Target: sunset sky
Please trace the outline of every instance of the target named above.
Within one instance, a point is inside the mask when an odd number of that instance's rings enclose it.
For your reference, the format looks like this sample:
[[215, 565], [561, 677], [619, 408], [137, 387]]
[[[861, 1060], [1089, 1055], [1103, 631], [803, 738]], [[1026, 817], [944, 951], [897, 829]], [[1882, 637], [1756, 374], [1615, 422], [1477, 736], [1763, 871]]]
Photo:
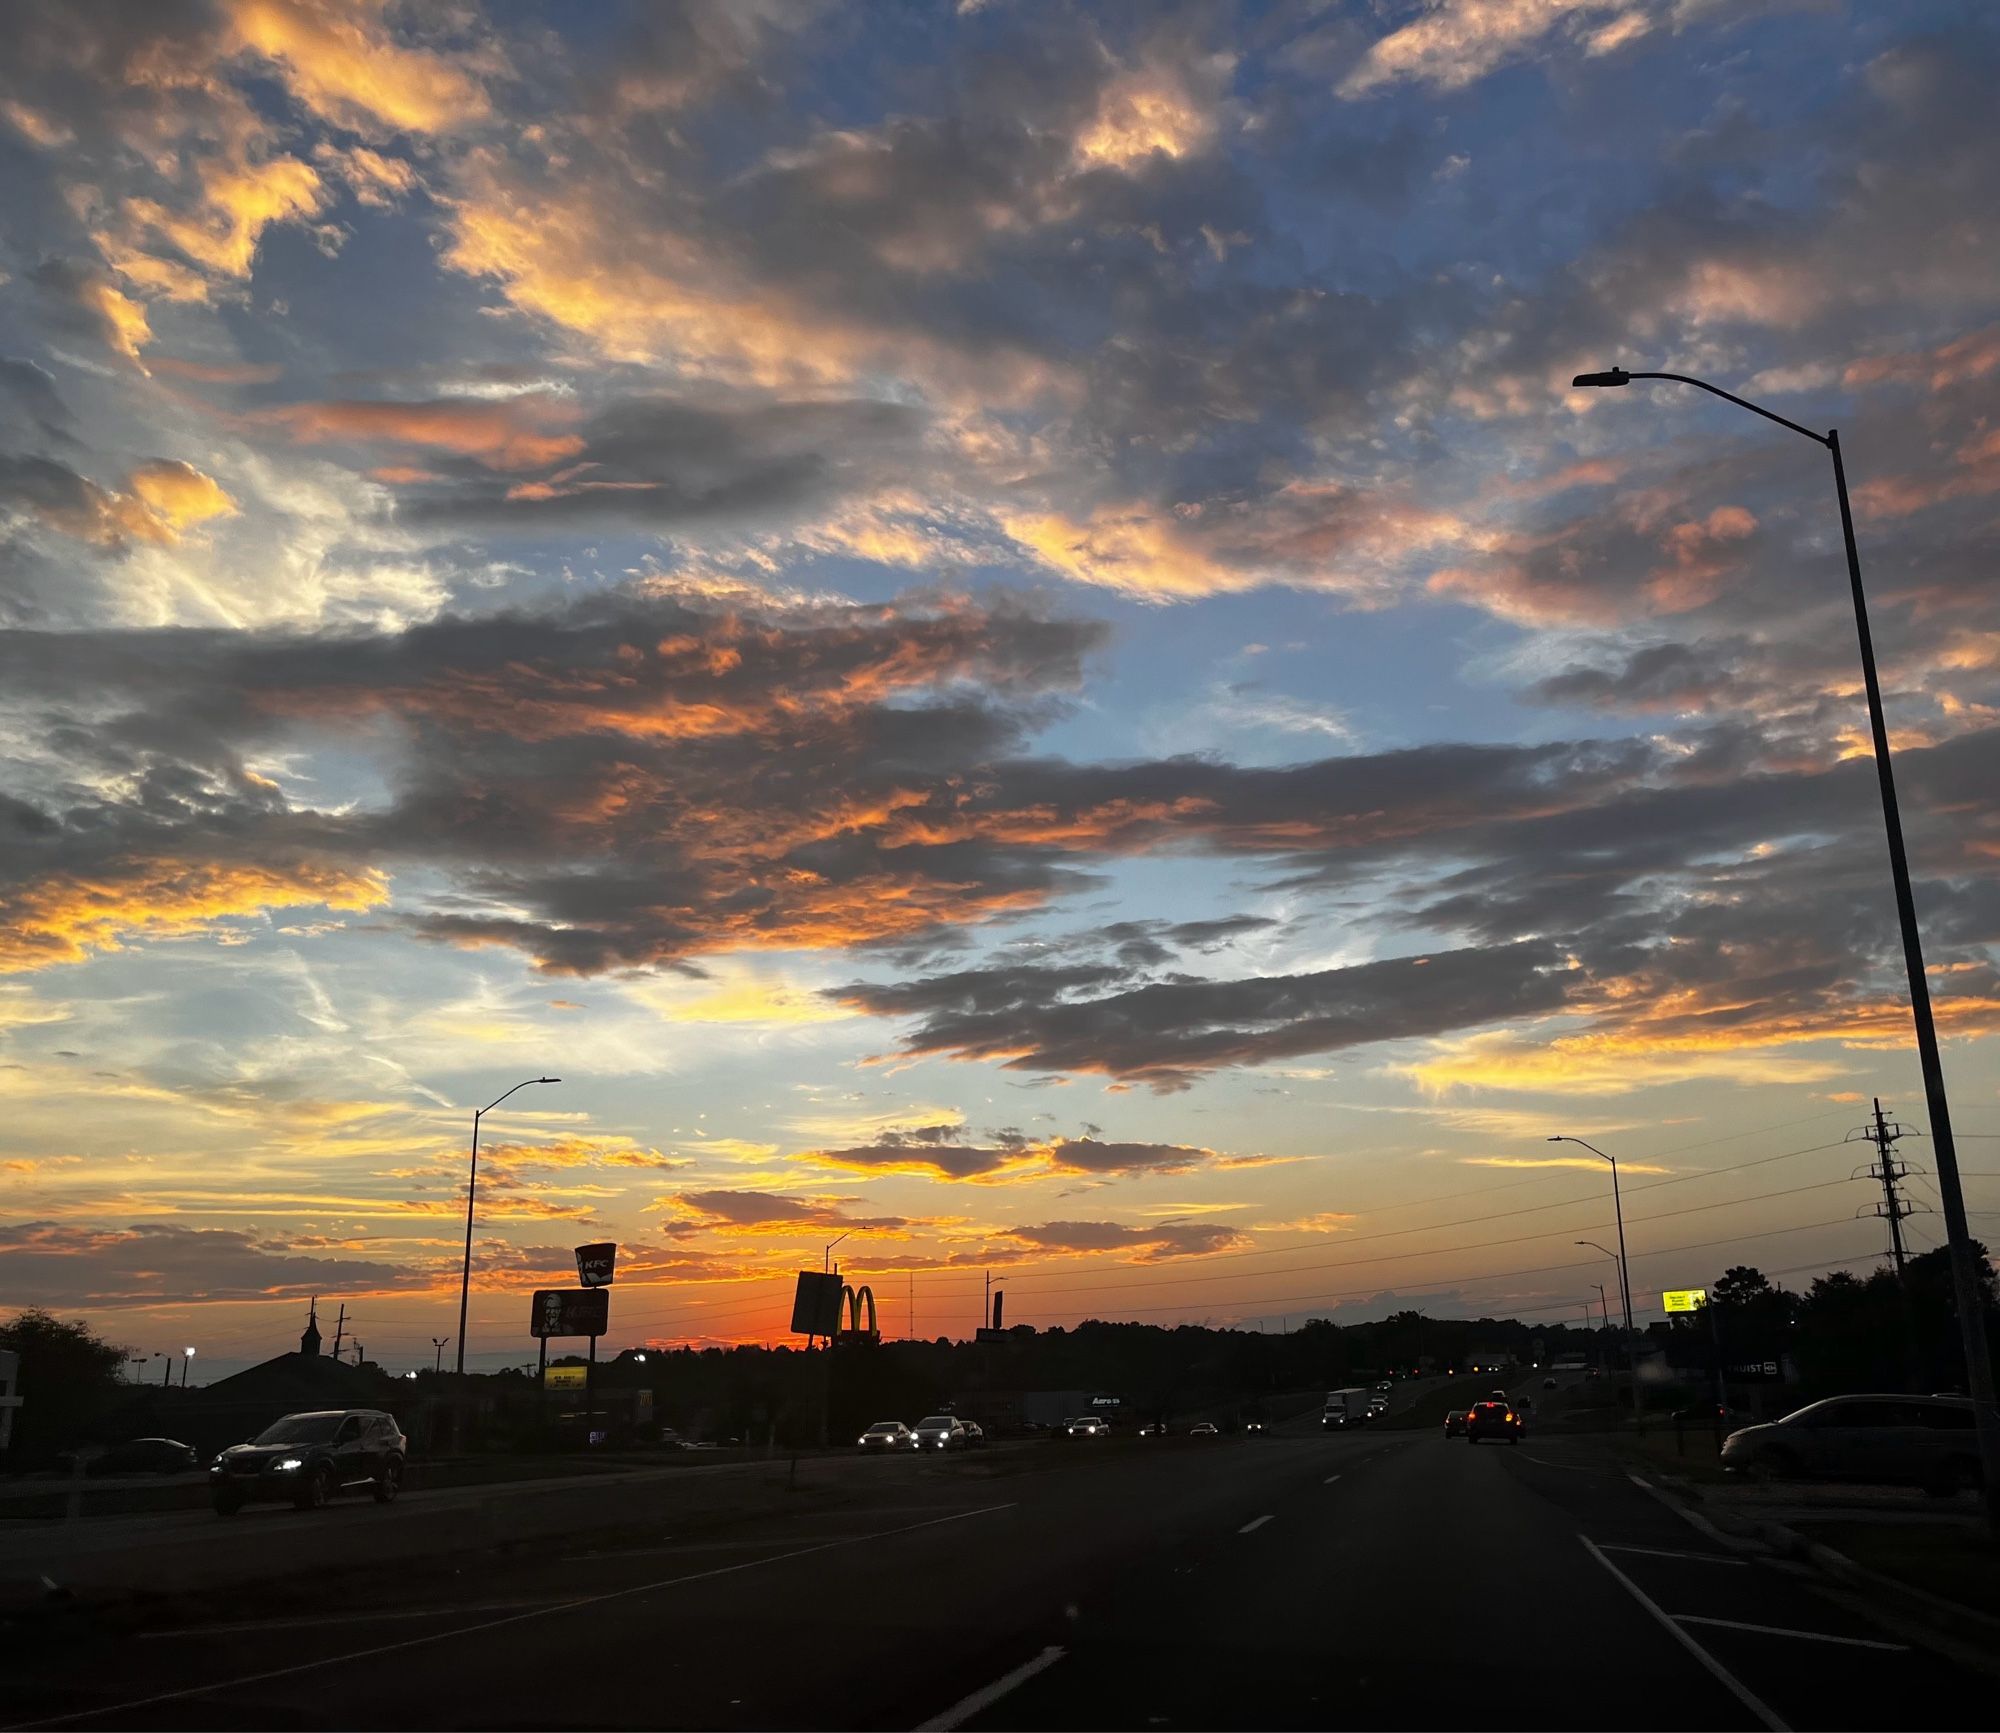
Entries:
[[1696, 372], [1844, 434], [1975, 1231], [2000, 1235], [2000, 481], [2000, 28], [1958, 0], [1344, 0], [1276, 5], [364, 3], [20, 0], [0, 74], [0, 1307], [45, 1303], [147, 1353], [194, 1345], [209, 1376], [292, 1346], [313, 1293], [394, 1370], [454, 1332], [470, 1111], [543, 1071], [487, 1122], [469, 1364], [526, 1360], [527, 1290], [572, 1281], [576, 1242], [621, 1242], [612, 1342], [783, 1338], [792, 1272], [832, 1241], [900, 1333], [969, 1334], [991, 1269], [1017, 1322], [1356, 1319], [1403, 1307], [1580, 1321], [1613, 1234], [1607, 1170], [1560, 1131], [1620, 1156], [1638, 1310], [1737, 1261], [1808, 1275], [1884, 1247], [1850, 1132], [1874, 1095], [1913, 1129], [1923, 1117], [1827, 461], [1807, 442], [1676, 386], [1572, 392], [1572, 373], [1615, 363]]

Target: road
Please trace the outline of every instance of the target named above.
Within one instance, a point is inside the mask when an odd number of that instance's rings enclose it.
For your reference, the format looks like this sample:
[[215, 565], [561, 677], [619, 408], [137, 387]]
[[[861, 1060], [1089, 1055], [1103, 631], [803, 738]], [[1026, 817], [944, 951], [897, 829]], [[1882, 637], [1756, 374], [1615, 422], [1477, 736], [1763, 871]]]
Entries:
[[[316, 1607], [309, 1582], [253, 1608], [179, 1608], [180, 1622], [8, 1655], [5, 1712], [12, 1725], [95, 1727], [1172, 1727], [1457, 1726], [1816, 1728], [1991, 1725], [1990, 1681], [1904, 1647], [1821, 1596], [1806, 1576], [1723, 1552], [1588, 1447], [1533, 1437], [1520, 1446], [1466, 1446], [1423, 1431], [1320, 1435], [1310, 1416], [1259, 1438], [1067, 1445], [930, 1462], [882, 1460], [862, 1501], [698, 1533], [649, 1533], [409, 1580], [396, 1573]], [[384, 1513], [357, 1505], [323, 1514], [362, 1523]]]

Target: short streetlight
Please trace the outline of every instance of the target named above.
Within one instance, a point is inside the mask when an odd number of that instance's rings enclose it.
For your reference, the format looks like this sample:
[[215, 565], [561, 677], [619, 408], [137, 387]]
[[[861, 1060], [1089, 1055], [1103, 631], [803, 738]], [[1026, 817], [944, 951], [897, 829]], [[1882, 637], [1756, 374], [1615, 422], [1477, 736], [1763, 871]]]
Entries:
[[1967, 1220], [1901, 822], [1899, 805], [1838, 431], [1820, 433], [1697, 378], [1663, 371], [1634, 373], [1615, 368], [1574, 376], [1573, 388], [1621, 388], [1635, 379], [1662, 379], [1696, 387], [1800, 435], [1827, 449], [1832, 463], [1904, 958], [1930, 1127], [1936, 1185], [1942, 1205], [1955, 1298], [1982, 1469], [1983, 1512], [1989, 1537], [2000, 1538], [2000, 1420], [1985, 1327], [1985, 1303]]
[[463, 1384], [469, 1291], [469, 1275], [476, 1193], [477, 1161], [480, 1125], [484, 1116], [521, 1088], [538, 1084], [555, 1084], [562, 1080], [551, 1077], [537, 1077], [519, 1082], [473, 1115], [469, 1180], [461, 1287], [461, 1299], [455, 1370], [458, 1420], [462, 1421], [464, 1389]]
[[184, 1348], [181, 1381], [181, 1387], [185, 1389], [188, 1383], [189, 1370], [196, 1351], [195, 1347], [189, 1346]]

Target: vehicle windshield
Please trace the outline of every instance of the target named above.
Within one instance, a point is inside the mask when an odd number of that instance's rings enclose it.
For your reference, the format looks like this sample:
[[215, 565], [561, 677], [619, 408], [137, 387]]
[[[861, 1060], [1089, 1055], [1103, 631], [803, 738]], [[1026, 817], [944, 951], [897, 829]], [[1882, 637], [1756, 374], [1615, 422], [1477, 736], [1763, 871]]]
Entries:
[[884, 1421], [875, 1423], [867, 1429], [870, 1433], [892, 1432], [900, 1429], [903, 1424], [899, 1421]]
[[252, 1441], [259, 1445], [324, 1443], [332, 1440], [343, 1416], [334, 1414], [308, 1414], [288, 1416], [270, 1425]]
[[926, 1429], [937, 1428], [948, 1429], [953, 1423], [951, 1417], [943, 1416], [929, 1416], [919, 1422], [920, 1427]]

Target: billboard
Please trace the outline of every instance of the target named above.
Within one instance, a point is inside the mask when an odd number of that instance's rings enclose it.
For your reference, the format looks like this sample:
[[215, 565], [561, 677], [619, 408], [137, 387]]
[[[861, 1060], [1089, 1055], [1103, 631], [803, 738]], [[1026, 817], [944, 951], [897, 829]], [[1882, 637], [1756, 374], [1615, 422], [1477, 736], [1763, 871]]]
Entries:
[[534, 1293], [531, 1317], [530, 1335], [537, 1338], [576, 1336], [598, 1337], [606, 1333], [608, 1326], [608, 1291], [598, 1288], [585, 1290], [539, 1290]]
[[582, 1393], [586, 1387], [588, 1367], [577, 1365], [555, 1365], [547, 1368], [544, 1375], [544, 1388], [553, 1391]]
[[1662, 1303], [1664, 1311], [1669, 1314], [1696, 1312], [1707, 1303], [1706, 1289], [1698, 1289], [1666, 1291], [1662, 1293]]
[[575, 1255], [580, 1286], [586, 1289], [605, 1287], [613, 1285], [617, 1247], [615, 1243], [605, 1242], [575, 1247]]
[[798, 1272], [791, 1326], [792, 1333], [833, 1337], [840, 1328], [844, 1283], [839, 1274], [805, 1271]]

